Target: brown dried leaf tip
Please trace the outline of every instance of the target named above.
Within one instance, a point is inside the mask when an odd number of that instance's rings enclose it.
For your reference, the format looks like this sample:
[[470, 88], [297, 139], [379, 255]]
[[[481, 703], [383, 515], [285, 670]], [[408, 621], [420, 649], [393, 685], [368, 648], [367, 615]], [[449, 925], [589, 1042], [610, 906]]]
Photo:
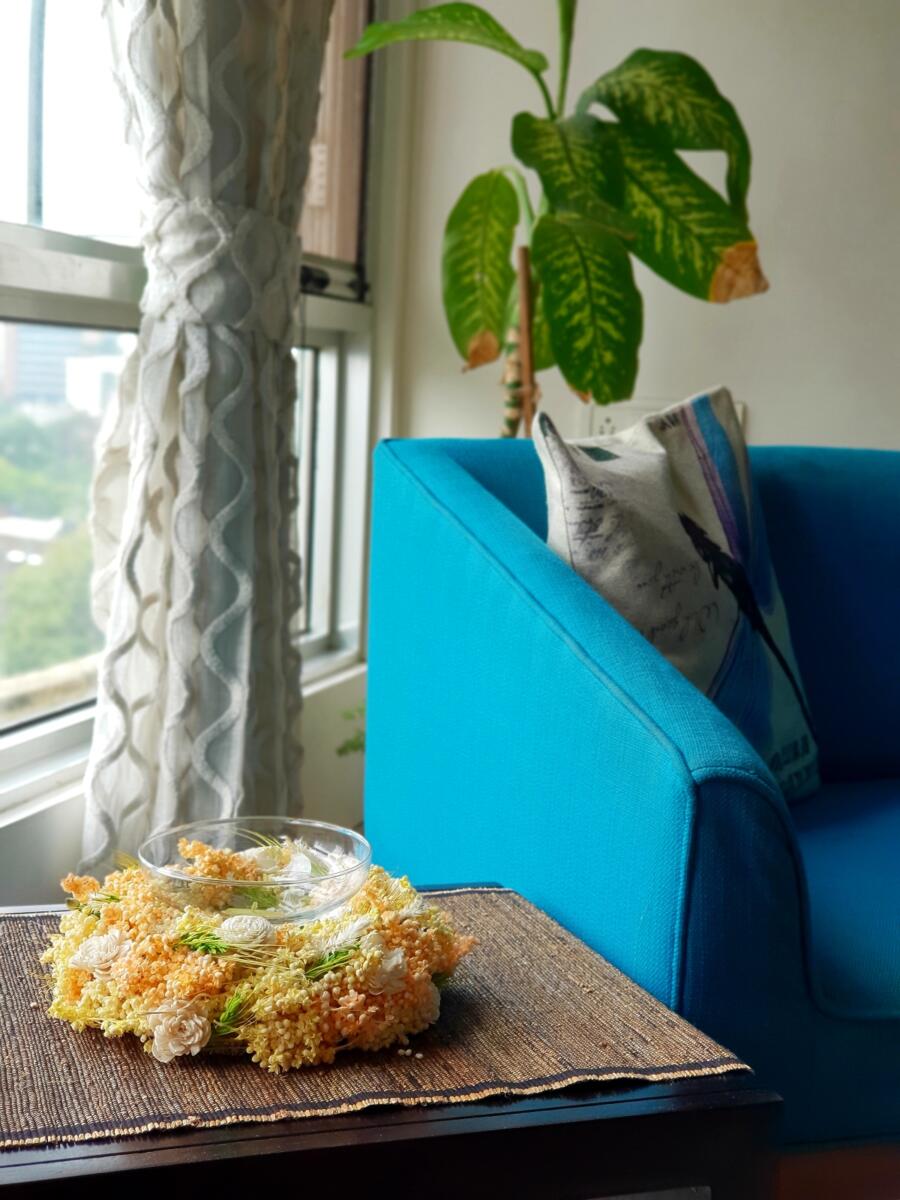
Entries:
[[482, 330], [473, 336], [468, 343], [465, 370], [476, 368], [496, 360], [500, 353], [500, 344], [496, 335], [491, 330]]
[[726, 250], [712, 280], [709, 296], [710, 301], [718, 303], [726, 303], [732, 300], [744, 298], [766, 291], [769, 285], [760, 267], [756, 243], [751, 241], [734, 244]]

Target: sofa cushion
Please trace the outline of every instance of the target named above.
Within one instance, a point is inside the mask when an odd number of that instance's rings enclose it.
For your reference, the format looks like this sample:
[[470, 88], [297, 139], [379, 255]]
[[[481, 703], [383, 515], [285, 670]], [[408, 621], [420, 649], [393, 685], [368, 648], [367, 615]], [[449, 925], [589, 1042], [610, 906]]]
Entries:
[[809, 889], [813, 969], [820, 999], [837, 1015], [858, 1018], [900, 1018], [900, 779], [826, 784], [813, 800], [795, 810], [795, 821]]
[[806, 797], [818, 787], [817, 750], [790, 641], [785, 610], [770, 558], [762, 513], [754, 494], [746, 447], [731, 397], [723, 387], [646, 418], [622, 433], [565, 443], [545, 413], [538, 414], [533, 440], [544, 467], [547, 494], [548, 544], [730, 718], [772, 770], [789, 801]]

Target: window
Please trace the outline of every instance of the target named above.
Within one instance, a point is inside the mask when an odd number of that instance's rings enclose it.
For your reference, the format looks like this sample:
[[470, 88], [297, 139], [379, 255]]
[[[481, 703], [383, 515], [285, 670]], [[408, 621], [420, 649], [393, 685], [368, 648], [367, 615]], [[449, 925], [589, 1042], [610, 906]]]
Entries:
[[[138, 241], [139, 203], [132, 153], [123, 143], [119, 100], [111, 77], [108, 35], [96, 0], [22, 0], [0, 6], [0, 103], [7, 116], [0, 126], [0, 507], [0, 809], [39, 793], [35, 763], [55, 762], [44, 774], [59, 785], [82, 769], [89, 734], [100, 637], [90, 616], [88, 511], [94, 440], [135, 338], [144, 273]], [[342, 61], [342, 52], [357, 39], [369, 16], [368, 0], [336, 0], [301, 230], [304, 243], [303, 334], [295, 353], [298, 383], [297, 437], [302, 502], [297, 535], [305, 569], [301, 640], [307, 674], [314, 675], [358, 658], [369, 443], [370, 313], [364, 267], [364, 189], [368, 64]]]
[[101, 637], [91, 618], [88, 589], [91, 559], [87, 522], [93, 446], [105, 410], [114, 393], [122, 366], [136, 339], [132, 333], [33, 323], [0, 322], [0, 729], [49, 709], [82, 701], [94, 694], [94, 659]]

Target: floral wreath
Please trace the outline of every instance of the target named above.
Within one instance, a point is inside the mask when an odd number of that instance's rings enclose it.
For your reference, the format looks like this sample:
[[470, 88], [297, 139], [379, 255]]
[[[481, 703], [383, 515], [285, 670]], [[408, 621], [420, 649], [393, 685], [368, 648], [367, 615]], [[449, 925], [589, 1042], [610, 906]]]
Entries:
[[[184, 905], [132, 859], [100, 882], [92, 877], [68, 875], [61, 883], [72, 899], [41, 961], [50, 966], [51, 1016], [69, 1022], [76, 1031], [97, 1027], [109, 1038], [133, 1033], [160, 1063], [201, 1052], [247, 1052], [253, 1061], [273, 1072], [333, 1061], [341, 1049], [376, 1051], [397, 1044], [405, 1054], [409, 1038], [437, 1021], [441, 990], [476, 939], [456, 933], [447, 915], [421, 897], [405, 878], [395, 878], [374, 866], [356, 895], [323, 918], [307, 923], [275, 923], [255, 907], [229, 915], [217, 888], [205, 888], [203, 905]], [[178, 850], [204, 878], [247, 879], [249, 891], [266, 879], [262, 854], [222, 850], [182, 839]], [[303, 853], [288, 845], [286, 853]]]

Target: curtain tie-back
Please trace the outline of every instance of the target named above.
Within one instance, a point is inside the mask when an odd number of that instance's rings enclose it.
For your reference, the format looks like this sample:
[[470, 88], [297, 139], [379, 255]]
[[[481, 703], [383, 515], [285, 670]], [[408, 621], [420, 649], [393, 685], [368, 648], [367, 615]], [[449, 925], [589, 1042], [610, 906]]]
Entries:
[[199, 199], [187, 200], [173, 198], [158, 202], [145, 219], [144, 241], [148, 278], [141, 304], [144, 313], [156, 318], [261, 333], [273, 342], [289, 344], [295, 339], [296, 303], [300, 264], [300, 244], [296, 231], [256, 209]]

